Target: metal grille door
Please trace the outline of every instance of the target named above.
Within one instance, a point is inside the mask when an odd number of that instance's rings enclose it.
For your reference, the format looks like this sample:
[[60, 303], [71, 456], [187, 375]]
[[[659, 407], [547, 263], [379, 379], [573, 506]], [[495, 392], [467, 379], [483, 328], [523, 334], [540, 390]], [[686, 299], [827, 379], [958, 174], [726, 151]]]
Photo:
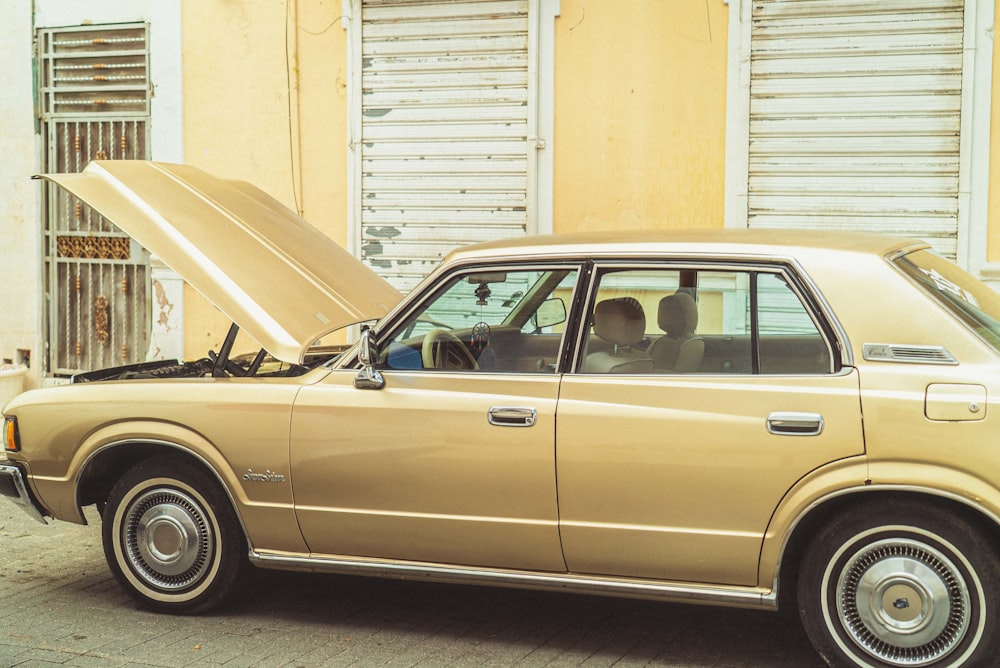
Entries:
[[[134, 240], [74, 197], [52, 185], [45, 185], [44, 244], [48, 301], [48, 372], [66, 374], [144, 360], [147, 352], [149, 331], [149, 255]], [[43, 162], [45, 172], [72, 173], [81, 171], [90, 160], [145, 159], [148, 155], [149, 96], [147, 30], [146, 24], [45, 29], [38, 32], [40, 97], [46, 149]]]
[[948, 257], [955, 258], [958, 229], [960, 132], [963, 76], [964, 0], [888, 0], [881, 2], [850, 0], [760, 0], [753, 3], [750, 75], [749, 226], [759, 228], [810, 228], [878, 231], [923, 238]]
[[534, 233], [529, 178], [535, 167], [534, 92], [529, 53], [529, 0], [366, 0], [362, 1], [361, 74], [362, 99], [361, 184], [361, 257], [397, 288], [407, 292], [452, 249], [464, 244]]

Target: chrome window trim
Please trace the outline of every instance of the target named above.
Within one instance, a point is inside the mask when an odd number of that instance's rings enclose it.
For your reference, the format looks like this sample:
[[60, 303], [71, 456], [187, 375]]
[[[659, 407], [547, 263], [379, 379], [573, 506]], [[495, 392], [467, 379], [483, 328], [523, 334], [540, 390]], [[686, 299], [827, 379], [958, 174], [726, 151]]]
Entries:
[[[786, 260], [787, 265], [793, 269], [795, 277], [803, 284], [808, 291], [808, 297], [815, 301], [815, 307], [819, 309], [824, 320], [832, 330], [836, 345], [840, 347], [840, 351], [830, 351], [840, 354], [842, 367], [853, 367], [855, 363], [853, 351], [848, 335], [822, 292], [802, 265], [795, 259]], [[810, 300], [806, 299], [807, 307]]]
[[[853, 350], [846, 332], [822, 293], [799, 262], [793, 258], [781, 256], [742, 256], [711, 258], [694, 258], [690, 255], [667, 255], [631, 257], [625, 255], [605, 258], [593, 258], [593, 268], [589, 276], [583, 302], [585, 314], [590, 312], [599, 274], [609, 268], [618, 270], [652, 268], [667, 270], [693, 270], [738, 271], [777, 274], [787, 277], [787, 283], [802, 304], [824, 341], [831, 361], [831, 368], [827, 374], [706, 374], [695, 372], [683, 374], [684, 376], [745, 377], [757, 375], [778, 376], [803, 376], [838, 375], [846, 368], [854, 366]], [[578, 374], [585, 345], [585, 326], [581, 326], [577, 334], [569, 371]], [[836, 372], [832, 364], [835, 358], [841, 360], [841, 370]], [[643, 374], [641, 376], [674, 377], [670, 374]]]
[[920, 250], [928, 249], [932, 249], [929, 243], [915, 241], [914, 242], [895, 249], [886, 254], [885, 258], [891, 265], [895, 266], [895, 261], [901, 257]]

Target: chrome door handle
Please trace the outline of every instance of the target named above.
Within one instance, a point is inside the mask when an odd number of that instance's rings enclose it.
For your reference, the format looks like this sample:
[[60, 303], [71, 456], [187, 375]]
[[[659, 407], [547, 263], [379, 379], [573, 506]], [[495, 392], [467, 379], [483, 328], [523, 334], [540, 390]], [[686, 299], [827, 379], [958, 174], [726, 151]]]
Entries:
[[769, 414], [766, 422], [769, 433], [777, 435], [814, 436], [821, 434], [824, 427], [824, 420], [821, 414], [802, 412], [774, 412]]
[[498, 426], [521, 427], [530, 427], [534, 425], [537, 419], [537, 410], [533, 408], [523, 407], [492, 407], [488, 413], [488, 417], [489, 423]]

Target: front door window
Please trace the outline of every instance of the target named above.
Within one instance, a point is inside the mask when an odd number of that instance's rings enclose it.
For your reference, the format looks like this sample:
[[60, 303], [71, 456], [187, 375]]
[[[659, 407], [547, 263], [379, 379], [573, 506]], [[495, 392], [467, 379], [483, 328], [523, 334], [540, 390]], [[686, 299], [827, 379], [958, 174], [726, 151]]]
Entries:
[[517, 269], [508, 270], [472, 271], [460, 273], [449, 280], [442, 289], [410, 314], [383, 345], [384, 367], [391, 370], [430, 370], [535, 373], [555, 373], [577, 272], [575, 268]]

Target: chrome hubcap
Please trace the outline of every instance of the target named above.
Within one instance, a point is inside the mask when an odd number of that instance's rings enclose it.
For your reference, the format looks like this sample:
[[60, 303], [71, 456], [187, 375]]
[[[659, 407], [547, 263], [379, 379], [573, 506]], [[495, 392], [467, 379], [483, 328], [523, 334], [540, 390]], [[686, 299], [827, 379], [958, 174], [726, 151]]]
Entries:
[[210, 567], [214, 541], [208, 520], [203, 510], [190, 496], [174, 489], [155, 489], [146, 492], [135, 499], [126, 512], [123, 525], [123, 534], [126, 557], [133, 571], [151, 586], [164, 590], [180, 590], [198, 582]]
[[871, 656], [893, 665], [918, 666], [937, 661], [951, 652], [965, 636], [970, 624], [970, 602], [968, 590], [960, 571], [942, 552], [924, 543], [907, 539], [888, 539], [868, 545], [851, 556], [839, 574], [837, 608], [840, 622], [853, 641]]

